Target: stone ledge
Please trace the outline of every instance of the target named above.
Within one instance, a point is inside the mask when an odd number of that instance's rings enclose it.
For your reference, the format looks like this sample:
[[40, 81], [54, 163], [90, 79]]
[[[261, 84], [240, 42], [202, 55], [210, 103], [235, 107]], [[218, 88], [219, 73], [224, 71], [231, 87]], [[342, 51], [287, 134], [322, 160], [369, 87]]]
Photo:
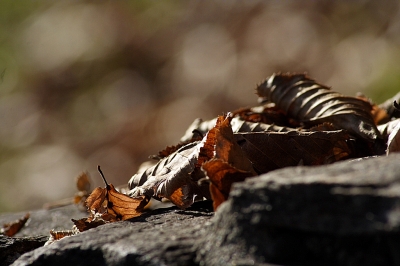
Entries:
[[[319, 167], [295, 167], [282, 169], [235, 184], [228, 200], [220, 206], [214, 216], [209, 202], [198, 202], [186, 210], [180, 210], [175, 207], [155, 210], [133, 219], [101, 226], [26, 253], [17, 259], [13, 265], [89, 265], [273, 265], [400, 265], [400, 174], [400, 153], [389, 156], [357, 161], [347, 161]], [[31, 212], [32, 222], [18, 234], [34, 236], [42, 235], [46, 226], [46, 237], [51, 227], [63, 225], [62, 229], [69, 229], [72, 225], [69, 218], [79, 218], [85, 215], [72, 206], [55, 210]], [[9, 220], [10, 215], [2, 215], [0, 221]], [[13, 214], [17, 219], [22, 215]], [[45, 220], [33, 221], [41, 217]]]

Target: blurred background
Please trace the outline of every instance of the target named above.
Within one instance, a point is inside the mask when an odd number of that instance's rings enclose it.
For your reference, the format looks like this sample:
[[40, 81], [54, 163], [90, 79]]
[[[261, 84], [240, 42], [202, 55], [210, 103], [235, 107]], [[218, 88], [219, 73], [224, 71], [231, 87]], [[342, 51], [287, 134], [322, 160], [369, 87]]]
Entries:
[[76, 191], [75, 177], [84, 170], [91, 174], [93, 187], [103, 185], [96, 168], [99, 163], [110, 184], [125, 185], [141, 163], [166, 146], [176, 144], [194, 118], [210, 119], [225, 112], [256, 104], [255, 85], [276, 71], [307, 72], [314, 79], [344, 94], [354, 96], [356, 92], [362, 92], [379, 103], [400, 91], [400, 1], [144, 1], [25, 1], [1, 0], [0, 5], [0, 213], [40, 208], [45, 203], [73, 196]]

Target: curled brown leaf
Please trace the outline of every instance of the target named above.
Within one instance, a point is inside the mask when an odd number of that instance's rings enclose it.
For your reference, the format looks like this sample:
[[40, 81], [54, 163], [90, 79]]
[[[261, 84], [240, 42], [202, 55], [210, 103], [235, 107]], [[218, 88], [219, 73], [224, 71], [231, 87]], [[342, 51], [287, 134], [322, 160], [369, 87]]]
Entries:
[[197, 141], [187, 144], [165, 158], [161, 159], [157, 164], [149, 168], [145, 171], [137, 174], [132, 177], [129, 182], [129, 186], [132, 190], [127, 194], [132, 197], [138, 197], [143, 196], [152, 197], [159, 200], [163, 198], [167, 198], [177, 206], [181, 208], [186, 208], [192, 204], [197, 199], [201, 199], [208, 196], [208, 191], [205, 185], [198, 184], [197, 181], [205, 176], [203, 175], [198, 175], [197, 164], [200, 154], [200, 147], [205, 143]]
[[207, 147], [213, 151], [213, 158], [202, 164], [202, 168], [210, 181], [210, 191], [213, 201], [215, 211], [221, 203], [226, 200], [228, 196], [233, 183], [243, 181], [248, 177], [256, 175], [251, 163], [240, 147], [237, 143], [234, 137], [230, 122], [232, 118], [229, 114], [226, 117], [222, 116], [218, 117], [215, 127], [208, 132], [205, 148]]
[[75, 229], [71, 229], [73, 230], [57, 230], [59, 231], [54, 230], [50, 230], [50, 236], [48, 240], [44, 245], [44, 246], [49, 245], [63, 238], [75, 235], [79, 233], [80, 232]]
[[1, 231], [1, 233], [7, 236], [11, 237], [18, 233], [26, 223], [30, 217], [30, 214], [28, 213], [27, 212], [24, 216], [19, 219], [12, 222], [3, 224]]
[[369, 102], [353, 97], [345, 96], [336, 92], [332, 91], [328, 87], [318, 83], [304, 74], [274, 74], [259, 85], [256, 90], [258, 95], [262, 101], [269, 101], [274, 103], [285, 112], [285, 114], [309, 126], [316, 125], [325, 122], [330, 122], [338, 129], [345, 129], [356, 136], [371, 141], [381, 137], [377, 129], [371, 114], [372, 107]]
[[388, 135], [387, 148], [387, 152], [386, 150], [387, 155], [391, 153], [398, 152], [400, 152], [400, 119], [397, 119], [393, 121], [394, 126], [393, 124], [392, 126], [394, 127], [392, 128], [390, 134]]

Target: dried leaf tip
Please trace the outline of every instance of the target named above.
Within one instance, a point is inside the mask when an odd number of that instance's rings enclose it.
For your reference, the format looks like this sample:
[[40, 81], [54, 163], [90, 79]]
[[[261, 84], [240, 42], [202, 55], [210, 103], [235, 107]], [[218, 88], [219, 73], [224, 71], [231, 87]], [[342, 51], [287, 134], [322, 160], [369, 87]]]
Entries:
[[109, 184], [108, 184], [102, 171], [100, 167], [100, 165], [97, 166], [98, 171], [100, 174], [105, 184], [107, 189], [109, 188]]
[[30, 215], [29, 213], [25, 213], [27, 214], [23, 217], [15, 221], [8, 223], [3, 224], [2, 228], [0, 230], [0, 234], [3, 234], [9, 237], [12, 237], [22, 229], [30, 217]]

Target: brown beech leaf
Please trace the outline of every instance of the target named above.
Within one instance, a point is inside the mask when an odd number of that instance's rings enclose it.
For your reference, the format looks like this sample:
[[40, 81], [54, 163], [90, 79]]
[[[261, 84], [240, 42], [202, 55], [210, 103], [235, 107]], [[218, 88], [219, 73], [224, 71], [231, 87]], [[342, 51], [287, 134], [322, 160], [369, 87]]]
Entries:
[[188, 140], [192, 139], [194, 134], [198, 135], [200, 134], [204, 136], [210, 129], [214, 127], [216, 122], [217, 118], [212, 119], [207, 121], [204, 121], [200, 118], [196, 118], [188, 128], [185, 133], [183, 137], [179, 141], [183, 143], [190, 141]]
[[[231, 128], [234, 133], [243, 132], [257, 132], [264, 131], [283, 132], [301, 130], [294, 128], [285, 126], [281, 126], [274, 124], [267, 124], [263, 122], [257, 122], [247, 121], [238, 116], [231, 118]], [[201, 134], [205, 135], [211, 129], [216, 125], [217, 118], [211, 120], [207, 121], [203, 121], [200, 119], [196, 119], [189, 128], [186, 133], [180, 140], [188, 140], [186, 139], [192, 136], [190, 132], [195, 131]]]
[[[293, 124], [281, 109], [277, 108], [274, 103], [269, 103], [265, 105], [248, 108], [242, 108], [233, 112], [232, 113], [233, 117], [231, 121], [232, 129], [234, 133], [238, 132], [259, 131], [285, 131], [296, 130], [292, 126], [298, 126], [298, 123]], [[181, 139], [181, 142], [187, 142], [193, 137], [194, 131], [197, 137], [200, 134], [204, 136], [207, 132], [215, 126], [217, 118], [210, 120], [204, 121], [198, 117], [189, 127], [184, 135]]]
[[203, 170], [206, 171], [207, 175], [211, 181], [210, 188], [210, 192], [212, 197], [214, 210], [216, 210], [220, 204], [227, 200], [231, 189], [232, 184], [236, 182], [243, 182], [246, 178], [257, 175], [251, 171], [245, 171], [238, 169], [226, 162], [220, 159], [213, 159], [203, 164]]
[[104, 212], [105, 210], [105, 206], [102, 204], [105, 202], [107, 195], [107, 188], [102, 188], [98, 187], [96, 188], [95, 188], [86, 200], [86, 205], [90, 211], [95, 213], [100, 212]]
[[387, 148], [387, 152], [386, 150], [387, 155], [391, 153], [398, 152], [400, 151], [400, 119], [395, 119], [392, 124], [394, 124], [394, 122], [398, 122], [391, 126], [394, 128], [392, 128], [390, 134], [388, 135]]
[[148, 202], [148, 198], [143, 196], [132, 198], [115, 190], [114, 186], [110, 183], [107, 187], [107, 207], [108, 213], [117, 217], [117, 219], [124, 220], [130, 219], [137, 216], [141, 215], [145, 206], [146, 206]]
[[194, 142], [201, 141], [203, 138], [204, 133], [197, 130], [193, 130], [191, 138], [182, 142], [182, 141], [176, 145], [172, 146], [168, 146], [163, 150], [158, 153], [159, 154], [155, 156], [151, 156], [151, 158], [156, 159], [161, 159], [166, 157], [177, 151], [180, 148], [187, 145], [188, 144]]
[[79, 231], [80, 232], [88, 230], [110, 222], [114, 222], [118, 220], [112, 219], [112, 218], [107, 220], [102, 218], [102, 216], [101, 214], [97, 214], [97, 217], [99, 218], [95, 218], [94, 219], [95, 215], [90, 216], [92, 217], [87, 218], [83, 218], [78, 220], [72, 219], [71, 219], [74, 224]]
[[80, 206], [80, 205], [84, 205], [85, 201], [90, 194], [90, 189], [91, 185], [89, 177], [89, 174], [86, 172], [82, 172], [76, 179], [76, 184], [78, 191], [79, 192], [75, 193], [74, 199], [74, 203]]
[[279, 132], [296, 131], [300, 131], [303, 129], [297, 129], [289, 127], [284, 126], [280, 126], [272, 124], [267, 124], [260, 122], [253, 122], [245, 121], [238, 117], [235, 117], [231, 119], [231, 128], [233, 132], [233, 133], [250, 132], [260, 132], [264, 131], [271, 132]]
[[30, 215], [31, 214], [27, 213], [23, 217], [15, 221], [8, 223], [3, 224], [3, 226], [1, 230], [1, 233], [7, 236], [11, 237], [13, 236], [21, 230], [21, 229], [26, 223], [30, 217]]
[[233, 134], [230, 122], [232, 118], [228, 113], [227, 117], [220, 116], [217, 120], [215, 127], [209, 131], [206, 137], [207, 139], [204, 149], [211, 145], [215, 157], [201, 165], [211, 183], [210, 188], [214, 209], [216, 210], [221, 203], [226, 200], [230, 192], [231, 187], [234, 182], [239, 182], [244, 180], [248, 177], [256, 175], [254, 171], [251, 163], [247, 158], [238, 144], [237, 144]]
[[140, 216], [145, 206], [148, 202], [149, 198], [144, 196], [134, 197], [130, 197], [117, 191], [112, 184], [108, 184], [99, 166], [98, 165], [98, 170], [100, 173], [106, 186], [104, 189], [98, 188], [94, 190], [95, 194], [93, 199], [89, 197], [87, 200], [87, 206], [91, 212], [102, 212], [103, 203], [106, 199], [106, 206], [105, 208], [108, 215], [115, 216], [117, 220], [125, 220], [130, 219], [137, 216]]
[[349, 157], [352, 152], [347, 143], [349, 136], [346, 132], [342, 130], [336, 131], [326, 131], [304, 132], [293, 131], [289, 132], [264, 132], [238, 133], [234, 135], [237, 141], [244, 152], [252, 163], [254, 168], [258, 174], [265, 173], [277, 169], [289, 166], [306, 165], [319, 165], [332, 163]]
[[205, 143], [197, 141], [188, 144], [180, 148], [165, 158], [161, 159], [157, 164], [149, 168], [145, 171], [137, 174], [132, 177], [129, 182], [129, 186], [131, 190], [127, 195], [134, 197], [145, 195], [160, 200], [163, 198], [167, 198], [177, 206], [181, 208], [186, 208], [192, 204], [195, 200], [205, 197], [209, 197], [208, 187], [205, 185], [198, 184], [198, 180], [204, 177], [204, 175], [198, 175], [196, 169], [200, 151], [200, 147]]
[[386, 110], [381, 107], [373, 102], [372, 100], [363, 94], [358, 92], [356, 98], [363, 100], [371, 104], [372, 109], [371, 110], [371, 115], [376, 125], [378, 125], [386, 123], [389, 121], [389, 116]]
[[384, 124], [380, 125], [377, 126], [377, 127], [384, 139], [387, 139], [389, 135], [390, 135], [395, 128], [399, 122], [399, 119], [394, 119], [396, 120], [392, 120]]
[[86, 205], [90, 213], [90, 217], [77, 220], [72, 219], [72, 220], [77, 228], [81, 231], [96, 227], [105, 223], [129, 219], [141, 215], [145, 206], [146, 206], [150, 198], [143, 196], [132, 198], [122, 193], [118, 192], [112, 184], [108, 184], [99, 166], [97, 167], [105, 184], [105, 188], [101, 188], [99, 187], [95, 188], [86, 200]]
[[388, 115], [390, 119], [396, 118], [400, 118], [400, 110], [397, 108], [395, 103], [399, 103], [400, 101], [400, 92], [391, 98], [380, 104], [379, 103], [379, 108], [385, 110]]
[[276, 106], [282, 109], [288, 116], [298, 120], [308, 126], [311, 126], [325, 122], [330, 122], [338, 129], [345, 129], [354, 135], [370, 141], [381, 137], [378, 131], [371, 115], [372, 106], [369, 102], [353, 97], [344, 96], [336, 92], [331, 91], [330, 88], [320, 84], [303, 74], [274, 74], [269, 78], [257, 87], [257, 93], [261, 101], [267, 101], [274, 102]]
[[72, 229], [74, 230], [59, 230], [61, 231], [50, 230], [50, 236], [48, 240], [44, 245], [44, 246], [52, 244], [52, 243], [61, 239], [65, 237], [67, 237], [75, 235], [79, 233], [79, 231]]
[[247, 121], [245, 122], [262, 123], [272, 125], [276, 125], [284, 127], [293, 127], [299, 125], [293, 125], [290, 120], [281, 109], [277, 107], [274, 103], [267, 103], [267, 104], [250, 108], [242, 108], [232, 112], [233, 117], [238, 117], [242, 120]]

